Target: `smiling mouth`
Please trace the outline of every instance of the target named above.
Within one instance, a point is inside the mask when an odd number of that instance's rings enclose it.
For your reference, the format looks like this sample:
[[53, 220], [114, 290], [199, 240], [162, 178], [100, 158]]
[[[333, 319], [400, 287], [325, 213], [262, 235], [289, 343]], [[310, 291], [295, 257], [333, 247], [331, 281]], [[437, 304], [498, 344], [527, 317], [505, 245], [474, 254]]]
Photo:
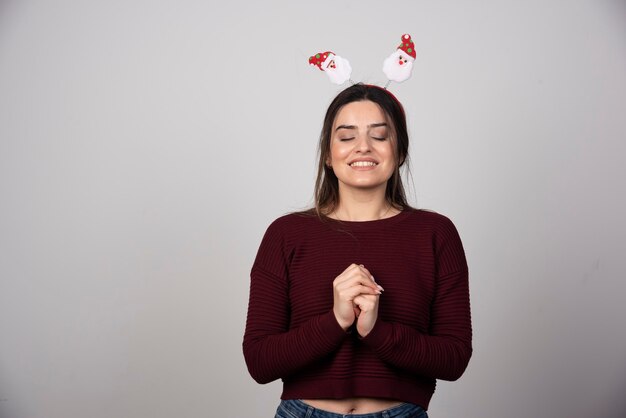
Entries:
[[350, 164], [351, 167], [365, 167], [376, 166], [377, 164], [377, 163], [369, 161], [356, 161]]

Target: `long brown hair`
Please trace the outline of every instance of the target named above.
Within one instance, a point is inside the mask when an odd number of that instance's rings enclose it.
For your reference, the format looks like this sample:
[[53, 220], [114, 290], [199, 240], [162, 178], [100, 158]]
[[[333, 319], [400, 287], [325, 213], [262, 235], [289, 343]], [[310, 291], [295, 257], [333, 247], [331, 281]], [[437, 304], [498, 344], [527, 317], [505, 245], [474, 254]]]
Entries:
[[372, 101], [381, 107], [394, 135], [395, 141], [395, 148], [396, 166], [392, 175], [387, 183], [385, 195], [387, 202], [395, 208], [402, 210], [410, 207], [407, 201], [400, 172], [400, 167], [407, 163], [409, 141], [404, 110], [400, 102], [389, 92], [381, 87], [359, 83], [351, 86], [339, 93], [331, 103], [325, 115], [318, 148], [319, 158], [317, 176], [315, 186], [315, 210], [318, 216], [326, 217], [336, 209], [339, 203], [339, 189], [338, 180], [333, 170], [326, 165], [330, 155], [330, 148], [332, 129], [336, 116], [343, 106], [352, 102], [361, 101]]

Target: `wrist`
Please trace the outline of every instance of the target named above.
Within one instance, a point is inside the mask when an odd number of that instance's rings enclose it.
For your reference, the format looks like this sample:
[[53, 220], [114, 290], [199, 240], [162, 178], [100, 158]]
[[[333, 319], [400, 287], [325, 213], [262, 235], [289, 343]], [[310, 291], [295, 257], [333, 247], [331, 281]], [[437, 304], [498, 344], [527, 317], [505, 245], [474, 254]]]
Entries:
[[364, 329], [358, 326], [356, 328], [357, 333], [360, 338], [364, 338], [371, 333], [373, 326], [372, 327], [368, 327], [368, 329]]
[[345, 320], [342, 320], [340, 316], [333, 310], [333, 312], [335, 319], [340, 327], [345, 331], [347, 332], [350, 328], [352, 325], [354, 321], [350, 322]]

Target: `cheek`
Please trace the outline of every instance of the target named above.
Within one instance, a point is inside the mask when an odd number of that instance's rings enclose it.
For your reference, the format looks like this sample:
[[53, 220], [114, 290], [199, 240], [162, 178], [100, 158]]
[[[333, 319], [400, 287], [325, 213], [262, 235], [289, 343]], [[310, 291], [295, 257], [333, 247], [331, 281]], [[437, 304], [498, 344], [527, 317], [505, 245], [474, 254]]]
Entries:
[[391, 160], [395, 160], [395, 157], [394, 144], [389, 142], [385, 142], [385, 143], [380, 145], [382, 146], [377, 150], [380, 154], [385, 156], [385, 158]]
[[389, 170], [394, 171], [397, 166], [399, 166], [397, 157], [394, 149], [390, 148], [389, 148], [385, 150], [386, 154], [386, 158], [389, 162]]
[[345, 146], [346, 145], [342, 146], [342, 144], [338, 142], [334, 142], [331, 146], [330, 151], [330, 157], [331, 161], [337, 160], [345, 157], [349, 152], [349, 147]]

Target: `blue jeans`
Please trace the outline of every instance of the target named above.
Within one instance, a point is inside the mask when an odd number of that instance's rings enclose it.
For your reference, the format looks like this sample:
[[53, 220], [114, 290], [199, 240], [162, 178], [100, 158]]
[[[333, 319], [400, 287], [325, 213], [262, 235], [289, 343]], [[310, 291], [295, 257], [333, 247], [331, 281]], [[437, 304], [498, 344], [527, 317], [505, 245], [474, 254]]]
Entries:
[[282, 400], [277, 409], [275, 418], [428, 418], [427, 412], [415, 404], [406, 403], [378, 412], [366, 414], [339, 414], [317, 409], [299, 400]]

